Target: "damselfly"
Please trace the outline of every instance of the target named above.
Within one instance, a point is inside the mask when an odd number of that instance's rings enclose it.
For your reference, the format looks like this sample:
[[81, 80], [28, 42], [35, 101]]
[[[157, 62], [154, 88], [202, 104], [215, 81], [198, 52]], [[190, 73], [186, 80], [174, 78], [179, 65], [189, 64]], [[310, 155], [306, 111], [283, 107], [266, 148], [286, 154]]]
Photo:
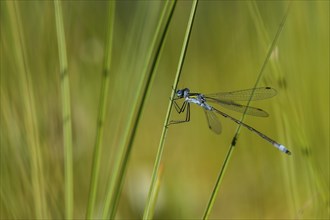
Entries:
[[[208, 125], [211, 130], [217, 134], [220, 134], [222, 129], [220, 122], [215, 113], [215, 112], [225, 117], [230, 119], [236, 123], [241, 125], [245, 127], [270, 143], [279, 150], [289, 155], [292, 153], [283, 145], [270, 138], [264, 134], [254, 128], [231, 116], [219, 110], [208, 104], [209, 103], [215, 103], [220, 105], [228, 109], [243, 113], [250, 115], [261, 117], [269, 117], [268, 113], [263, 110], [259, 108], [252, 107], [239, 104], [234, 101], [260, 100], [270, 98], [276, 95], [276, 90], [272, 88], [268, 87], [261, 87], [259, 88], [242, 90], [231, 92], [225, 92], [206, 95], [199, 93], [191, 93], [188, 88], [181, 89], [176, 91], [176, 96], [173, 101], [175, 109], [179, 114], [185, 112], [186, 112], [185, 120], [173, 120], [168, 125], [182, 123], [190, 121], [190, 103], [196, 104], [202, 107], [205, 113], [207, 119]], [[180, 99], [184, 99], [183, 105], [179, 106], [176, 101]]]

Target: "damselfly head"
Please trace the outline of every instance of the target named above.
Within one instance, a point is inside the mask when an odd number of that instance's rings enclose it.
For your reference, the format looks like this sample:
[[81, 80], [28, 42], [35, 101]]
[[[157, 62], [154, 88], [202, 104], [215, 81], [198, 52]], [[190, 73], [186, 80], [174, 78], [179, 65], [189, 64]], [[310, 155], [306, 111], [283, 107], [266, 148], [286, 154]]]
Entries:
[[184, 89], [177, 90], [176, 94], [178, 98], [183, 98], [188, 96], [190, 91], [188, 88], [184, 88]]

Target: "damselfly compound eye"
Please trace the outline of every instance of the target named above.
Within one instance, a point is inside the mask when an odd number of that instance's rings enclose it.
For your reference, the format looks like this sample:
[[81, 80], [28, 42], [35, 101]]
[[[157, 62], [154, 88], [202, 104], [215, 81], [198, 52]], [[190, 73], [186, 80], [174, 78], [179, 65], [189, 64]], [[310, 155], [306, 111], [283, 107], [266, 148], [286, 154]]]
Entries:
[[183, 97], [183, 90], [177, 90], [176, 94], [179, 98]]

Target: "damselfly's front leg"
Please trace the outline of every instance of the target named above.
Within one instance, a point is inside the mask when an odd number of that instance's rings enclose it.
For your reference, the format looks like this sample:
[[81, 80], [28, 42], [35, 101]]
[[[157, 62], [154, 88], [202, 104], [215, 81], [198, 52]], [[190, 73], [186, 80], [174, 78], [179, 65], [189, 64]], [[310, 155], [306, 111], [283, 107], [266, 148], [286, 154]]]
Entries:
[[181, 107], [180, 107], [175, 100], [174, 98], [173, 103], [176, 111], [180, 114], [185, 111], [185, 110], [187, 106], [187, 103], [189, 106], [189, 103], [185, 102], [184, 101]]
[[170, 121], [168, 125], [167, 126], [172, 124], [176, 124], [188, 122], [190, 121], [190, 103], [186, 102], [183, 103], [181, 107], [174, 101], [174, 105], [176, 110], [179, 114], [185, 111], [186, 109], [186, 116], [185, 120], [174, 120]]

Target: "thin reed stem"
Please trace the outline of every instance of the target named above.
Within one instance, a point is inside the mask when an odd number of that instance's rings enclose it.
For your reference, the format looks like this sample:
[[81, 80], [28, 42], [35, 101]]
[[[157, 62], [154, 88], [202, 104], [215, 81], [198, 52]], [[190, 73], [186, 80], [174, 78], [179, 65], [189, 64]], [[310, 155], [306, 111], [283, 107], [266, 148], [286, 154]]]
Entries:
[[[135, 104], [132, 105], [133, 109], [130, 116], [128, 121], [131, 123], [127, 128], [123, 140], [127, 140], [127, 143], [122, 143], [119, 148], [120, 148], [119, 156], [116, 157], [115, 165], [113, 174], [109, 184], [104, 208], [102, 218], [108, 218], [113, 219], [115, 216], [120, 196], [124, 178], [127, 167], [128, 166], [129, 158], [137, 129], [143, 110], [144, 106], [151, 84], [158, 62], [168, 29], [169, 23], [172, 17], [174, 6], [174, 2], [172, 2], [169, 8], [169, 0], [164, 8], [153, 39], [147, 56], [147, 60], [151, 62], [146, 63], [142, 72], [144, 77], [140, 78], [146, 80], [141, 80], [138, 88], [136, 94], [135, 100]], [[165, 27], [162, 26], [166, 17], [167, 19]], [[166, 13], [170, 7], [170, 14]], [[155, 54], [153, 60], [151, 59], [153, 54]], [[128, 128], [132, 128], [132, 130], [130, 133]], [[139, 101], [141, 97], [140, 105], [138, 105]], [[133, 117], [136, 112], [135, 118]]]
[[29, 150], [29, 160], [31, 171], [25, 171], [30, 174], [30, 177], [32, 186], [34, 209], [35, 218], [47, 218], [47, 208], [45, 192], [45, 186], [43, 172], [43, 163], [39, 137], [38, 126], [37, 128], [38, 123], [35, 98], [33, 92], [33, 86], [31, 76], [30, 68], [28, 60], [27, 49], [25, 42], [25, 36], [18, 2], [14, 1], [8, 1], [7, 4], [9, 14], [13, 29], [12, 34], [14, 45], [13, 51], [16, 52], [18, 74], [22, 80], [17, 81], [22, 84], [17, 87], [22, 87], [22, 101], [24, 108], [24, 117], [25, 135], [27, 146]]
[[[120, 170], [119, 179], [118, 179], [113, 202], [113, 205], [110, 205], [111, 208], [110, 213], [110, 219], [116, 218], [115, 216], [121, 192], [123, 182], [128, 163], [129, 156], [134, 142], [136, 133], [142, 114], [144, 107], [145, 102], [149, 94], [153, 79], [155, 75], [155, 70], [156, 70], [160, 59], [161, 53], [165, 43], [165, 41], [169, 28], [170, 21], [172, 20], [173, 13], [175, 8], [176, 0], [174, 1], [167, 1], [160, 19], [153, 42], [151, 48], [156, 48], [156, 52], [153, 61], [151, 58], [151, 52], [148, 60], [152, 61], [148, 76], [142, 95], [142, 99], [140, 104], [138, 107], [136, 119], [133, 125], [132, 131], [129, 138], [129, 142], [127, 146], [127, 149], [124, 156], [124, 161], [123, 166]], [[166, 17], [167, 19], [164, 29], [161, 32], [162, 25]], [[156, 41], [159, 41], [157, 48], [156, 47]], [[148, 68], [150, 66], [150, 62], [149, 64], [144, 68]], [[166, 14], [169, 8], [170, 14]]]
[[[220, 188], [225, 172], [226, 168], [227, 168], [233, 152], [233, 150], [235, 146], [238, 139], [239, 133], [241, 128], [241, 124], [239, 124], [234, 135], [233, 139], [231, 143], [223, 164], [218, 175], [217, 179], [206, 208], [203, 217], [203, 219], [208, 219], [215, 202], [216, 196]], [[260, 70], [254, 86], [253, 89], [257, 88], [258, 85], [264, 72], [264, 70], [274, 49], [276, 44], [283, 29], [287, 16], [289, 12], [290, 5], [289, 5], [285, 14], [280, 24], [276, 34], [268, 51], [266, 57]], [[250, 98], [245, 106], [249, 106], [254, 94], [254, 91], [253, 91]], [[243, 123], [246, 114], [247, 108], [246, 108], [242, 116], [240, 121], [242, 121]]]
[[59, 56], [60, 68], [60, 75], [62, 110], [63, 131], [64, 139], [65, 165], [65, 204], [66, 210], [65, 219], [73, 219], [73, 209], [74, 205], [73, 196], [74, 189], [73, 188], [73, 171], [72, 138], [72, 128], [70, 102], [70, 91], [68, 69], [67, 61], [67, 57], [63, 19], [61, 1], [58, 0], [54, 1], [55, 9], [56, 30], [57, 36]]
[[90, 183], [89, 196], [86, 217], [86, 219], [91, 219], [93, 218], [97, 189], [98, 185], [98, 181], [100, 170], [100, 166], [102, 151], [102, 144], [104, 129], [104, 123], [106, 115], [108, 103], [107, 105], [110, 76], [110, 72], [112, 56], [113, 29], [114, 29], [115, 4], [115, 1], [109, 1], [108, 14], [108, 21], [109, 23], [106, 40], [107, 39], [105, 48], [106, 48], [104, 59], [104, 63], [102, 81], [100, 96], [97, 124], [96, 138], [94, 148], [92, 168]]
[[181, 52], [178, 66], [175, 78], [173, 84], [173, 89], [171, 93], [171, 99], [169, 103], [160, 140], [153, 171], [152, 176], [151, 184], [150, 186], [143, 217], [143, 219], [151, 219], [154, 212], [154, 210], [158, 192], [157, 181], [159, 174], [160, 163], [162, 158], [162, 154], [164, 149], [165, 138], [167, 133], [167, 127], [171, 113], [172, 108], [173, 104], [172, 99], [174, 98], [179, 79], [180, 78], [184, 62], [188, 46], [192, 29], [195, 16], [198, 2], [198, 0], [194, 0], [192, 4], [192, 8], [187, 26], [186, 33], [184, 38], [183, 45]]

